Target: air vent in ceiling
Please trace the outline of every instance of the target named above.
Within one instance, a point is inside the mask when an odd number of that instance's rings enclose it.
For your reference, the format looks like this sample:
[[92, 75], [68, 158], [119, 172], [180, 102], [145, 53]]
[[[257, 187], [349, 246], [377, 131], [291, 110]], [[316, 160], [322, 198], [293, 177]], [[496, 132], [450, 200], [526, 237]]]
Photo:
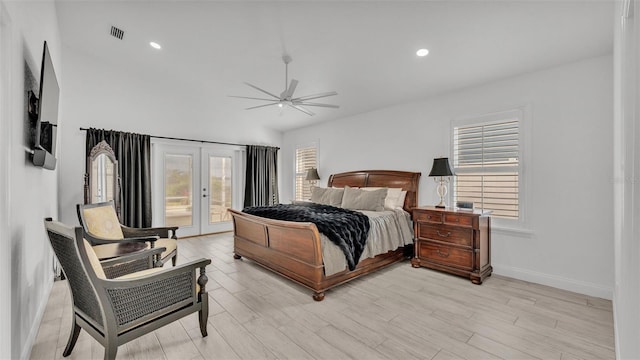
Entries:
[[112, 26], [111, 29], [111, 35], [121, 40], [122, 40], [124, 35], [124, 31], [114, 26]]

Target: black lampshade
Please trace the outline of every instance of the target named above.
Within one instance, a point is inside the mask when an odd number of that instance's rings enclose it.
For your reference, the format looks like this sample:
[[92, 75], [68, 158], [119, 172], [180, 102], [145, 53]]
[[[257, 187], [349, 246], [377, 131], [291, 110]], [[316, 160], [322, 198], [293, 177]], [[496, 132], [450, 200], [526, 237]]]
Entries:
[[448, 158], [444, 157], [446, 158], [435, 158], [433, 164], [431, 171], [428, 176], [451, 176], [455, 175], [452, 170], [449, 163]]
[[307, 171], [306, 176], [306, 180], [319, 180], [320, 178], [316, 168], [311, 168]]

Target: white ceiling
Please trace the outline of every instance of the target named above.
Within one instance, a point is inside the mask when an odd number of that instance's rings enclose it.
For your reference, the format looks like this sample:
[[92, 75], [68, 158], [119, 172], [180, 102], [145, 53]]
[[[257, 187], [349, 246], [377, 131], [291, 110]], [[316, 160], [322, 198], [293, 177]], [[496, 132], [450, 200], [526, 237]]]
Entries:
[[[613, 3], [609, 1], [339, 1], [225, 1], [78, 1], [56, 0], [63, 44], [75, 50], [89, 54], [109, 64], [134, 69], [137, 73], [159, 77], [170, 83], [186, 84], [195, 91], [206, 95], [216, 112], [210, 117], [267, 123], [282, 131], [419, 99], [454, 90], [582, 59], [611, 53], [613, 45]], [[294, 58], [289, 67], [289, 77], [299, 80], [296, 96], [335, 90], [340, 94], [321, 101], [340, 105], [340, 109], [309, 108], [317, 114], [312, 117], [289, 108], [281, 112], [276, 106], [252, 110], [243, 110], [262, 102], [231, 98], [226, 95], [264, 96], [242, 82], [249, 82], [277, 94], [284, 90], [284, 67], [281, 58], [284, 52]], [[112, 24], [126, 31], [123, 41], [110, 37], [109, 31]], [[414, 53], [424, 46], [431, 51], [426, 58], [418, 58]], [[159, 51], [150, 49], [149, 41], [156, 41], [164, 47]]]

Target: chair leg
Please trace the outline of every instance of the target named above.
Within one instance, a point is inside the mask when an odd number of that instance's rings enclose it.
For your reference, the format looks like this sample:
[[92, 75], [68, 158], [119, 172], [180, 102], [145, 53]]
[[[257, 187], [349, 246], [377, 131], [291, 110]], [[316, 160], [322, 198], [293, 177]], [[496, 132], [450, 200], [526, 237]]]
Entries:
[[105, 347], [104, 360], [115, 360], [117, 352], [117, 345], [111, 343], [106, 346]]
[[202, 337], [207, 337], [208, 333], [207, 332], [208, 314], [209, 312], [208, 307], [208, 303], [207, 299], [203, 301], [202, 296], [208, 296], [208, 293], [198, 295], [201, 297], [200, 301], [201, 305], [202, 306], [200, 311], [199, 312], [199, 321], [200, 329]]
[[172, 264], [175, 268], [177, 261], [177, 251], [176, 253], [172, 258]]
[[72, 322], [72, 328], [67, 344], [63, 353], [63, 356], [66, 357], [70, 355], [75, 345], [79, 335], [81, 329], [80, 327], [76, 322], [75, 314], [74, 314]]

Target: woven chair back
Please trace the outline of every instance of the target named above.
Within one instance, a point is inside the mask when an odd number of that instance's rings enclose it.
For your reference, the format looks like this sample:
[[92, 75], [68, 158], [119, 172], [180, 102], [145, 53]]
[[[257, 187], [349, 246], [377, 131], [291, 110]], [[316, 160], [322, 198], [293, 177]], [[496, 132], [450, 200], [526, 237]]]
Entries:
[[79, 310], [98, 324], [103, 325], [100, 303], [92, 285], [91, 280], [86, 271], [93, 271], [90, 264], [83, 265], [80, 255], [80, 251], [85, 251], [83, 247], [79, 247], [78, 242], [74, 233], [74, 229], [55, 221], [46, 221], [45, 224], [52, 247], [67, 279], [71, 290], [74, 307]]

